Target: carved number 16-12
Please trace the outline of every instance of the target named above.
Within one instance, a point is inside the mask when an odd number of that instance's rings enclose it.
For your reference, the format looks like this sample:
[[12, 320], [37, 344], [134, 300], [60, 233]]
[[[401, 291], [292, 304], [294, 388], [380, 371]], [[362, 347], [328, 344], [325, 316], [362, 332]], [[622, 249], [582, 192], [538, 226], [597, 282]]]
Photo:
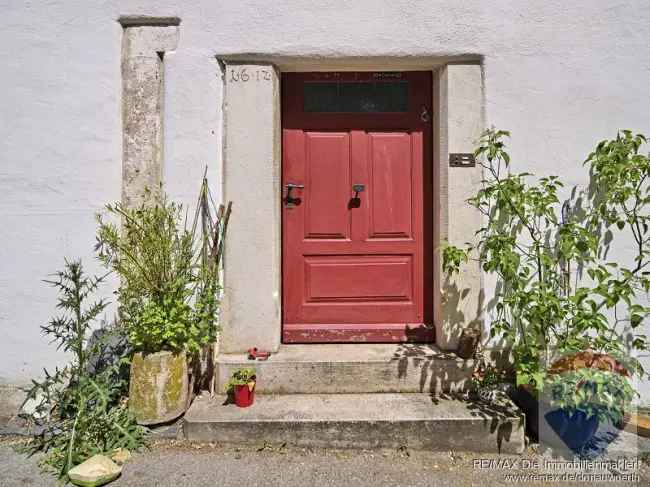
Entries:
[[230, 68], [230, 82], [237, 82], [260, 81], [271, 81], [271, 74], [270, 70], [266, 69], [257, 69], [250, 71], [244, 67], [242, 68]]

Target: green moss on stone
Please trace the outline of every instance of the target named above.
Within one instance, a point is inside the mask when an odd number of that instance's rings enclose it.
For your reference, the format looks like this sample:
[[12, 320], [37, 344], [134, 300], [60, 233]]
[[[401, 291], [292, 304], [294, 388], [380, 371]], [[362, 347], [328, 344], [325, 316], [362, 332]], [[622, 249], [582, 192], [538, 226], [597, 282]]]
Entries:
[[144, 355], [140, 353], [135, 354], [132, 361], [131, 370], [129, 407], [140, 424], [154, 424], [169, 421], [179, 416], [184, 412], [188, 396], [188, 374], [186, 357], [184, 353], [159, 352], [159, 353]]

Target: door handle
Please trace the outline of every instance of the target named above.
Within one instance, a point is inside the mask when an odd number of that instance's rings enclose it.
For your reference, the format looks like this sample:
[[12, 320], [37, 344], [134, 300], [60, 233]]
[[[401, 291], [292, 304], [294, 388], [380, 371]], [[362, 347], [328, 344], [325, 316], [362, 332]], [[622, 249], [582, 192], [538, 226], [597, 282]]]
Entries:
[[348, 204], [348, 209], [360, 208], [361, 202], [359, 195], [359, 193], [364, 191], [366, 185], [362, 184], [353, 184], [352, 189], [354, 192], [354, 196], [350, 200]]
[[291, 208], [300, 204], [302, 199], [292, 197], [292, 189], [304, 189], [304, 185], [300, 184], [288, 183], [286, 185], [287, 191], [285, 199], [285, 203], [288, 208]]

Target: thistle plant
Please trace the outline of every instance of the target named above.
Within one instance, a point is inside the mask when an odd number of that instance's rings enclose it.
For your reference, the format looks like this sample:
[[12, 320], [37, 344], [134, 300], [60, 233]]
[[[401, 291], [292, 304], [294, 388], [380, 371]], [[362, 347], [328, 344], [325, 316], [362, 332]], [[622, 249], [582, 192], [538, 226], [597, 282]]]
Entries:
[[143, 445], [145, 430], [137, 425], [124, 404], [126, 385], [123, 372], [128, 366], [128, 359], [124, 358], [100, 368], [90, 366], [91, 359], [101, 353], [102, 342], [88, 343], [89, 334], [98, 317], [107, 306], [108, 302], [100, 298], [86, 307], [86, 303], [102, 283], [103, 277], [89, 277], [85, 275], [81, 261], [65, 261], [65, 269], [55, 274], [54, 279], [45, 281], [59, 292], [57, 307], [62, 312], [40, 328], [46, 336], [51, 337], [57, 348], [70, 353], [71, 362], [61, 369], [57, 368], [52, 372], [44, 369], [44, 377], [41, 381], [33, 380], [24, 405], [31, 404], [29, 413], [24, 414], [24, 418], [32, 424], [40, 427], [40, 432], [31, 438], [25, 449], [29, 453], [43, 452], [42, 465], [58, 472], [60, 478], [66, 479], [68, 470], [96, 453], [109, 453], [116, 448], [136, 449]]

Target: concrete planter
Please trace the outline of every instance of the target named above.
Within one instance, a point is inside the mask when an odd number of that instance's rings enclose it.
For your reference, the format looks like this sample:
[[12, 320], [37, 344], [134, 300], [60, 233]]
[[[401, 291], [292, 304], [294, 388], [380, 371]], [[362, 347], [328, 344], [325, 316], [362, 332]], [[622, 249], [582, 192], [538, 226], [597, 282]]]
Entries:
[[189, 385], [187, 360], [184, 352], [178, 353], [165, 351], [151, 354], [135, 353], [131, 365], [129, 396], [129, 408], [135, 416], [138, 423], [144, 425], [149, 425], [167, 422], [177, 418], [185, 412], [188, 404]]

